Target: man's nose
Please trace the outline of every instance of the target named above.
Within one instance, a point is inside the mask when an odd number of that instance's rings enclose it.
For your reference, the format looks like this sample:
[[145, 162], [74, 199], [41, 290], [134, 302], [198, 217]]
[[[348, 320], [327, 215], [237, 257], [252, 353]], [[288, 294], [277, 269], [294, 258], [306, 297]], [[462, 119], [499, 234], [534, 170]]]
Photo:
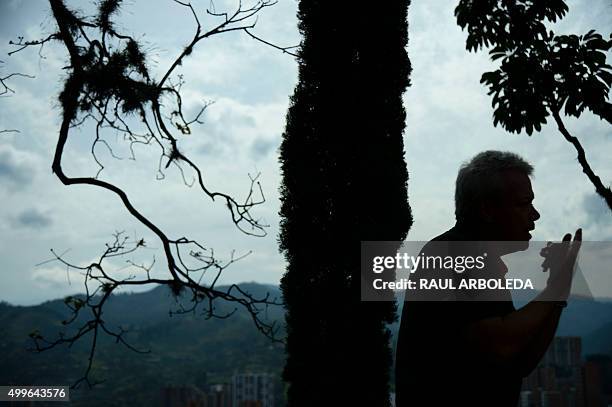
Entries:
[[540, 213], [536, 210], [534, 206], [532, 206], [532, 219], [533, 221], [537, 221], [540, 217]]

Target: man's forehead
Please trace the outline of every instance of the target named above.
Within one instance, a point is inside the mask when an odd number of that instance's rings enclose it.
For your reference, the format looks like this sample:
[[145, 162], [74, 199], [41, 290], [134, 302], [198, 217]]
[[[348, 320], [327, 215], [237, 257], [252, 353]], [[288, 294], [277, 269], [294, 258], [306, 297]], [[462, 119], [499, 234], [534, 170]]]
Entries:
[[525, 197], [533, 197], [533, 192], [530, 179], [528, 175], [520, 171], [514, 170], [510, 170], [502, 172], [501, 177], [503, 181], [506, 191], [514, 196]]

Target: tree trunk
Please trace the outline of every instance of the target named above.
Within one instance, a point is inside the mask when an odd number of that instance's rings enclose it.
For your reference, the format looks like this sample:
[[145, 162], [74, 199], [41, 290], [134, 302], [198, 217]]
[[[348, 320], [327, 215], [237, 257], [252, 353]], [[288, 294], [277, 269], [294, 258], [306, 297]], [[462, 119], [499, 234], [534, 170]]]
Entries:
[[299, 82], [292, 97], [281, 147], [281, 163], [283, 172], [280, 247], [289, 263], [281, 284], [287, 309], [287, 362], [283, 376], [288, 384], [289, 406], [389, 406], [389, 383], [392, 360], [387, 324], [396, 319], [394, 302], [370, 303], [360, 301], [360, 241], [373, 240], [401, 241], [413, 223], [407, 197], [407, 174], [403, 148], [404, 110], [401, 97], [409, 82], [410, 66], [405, 48], [407, 44], [407, 0], [390, 3], [375, 13], [371, 9], [318, 0], [301, 0], [298, 14], [303, 40], [299, 55]]

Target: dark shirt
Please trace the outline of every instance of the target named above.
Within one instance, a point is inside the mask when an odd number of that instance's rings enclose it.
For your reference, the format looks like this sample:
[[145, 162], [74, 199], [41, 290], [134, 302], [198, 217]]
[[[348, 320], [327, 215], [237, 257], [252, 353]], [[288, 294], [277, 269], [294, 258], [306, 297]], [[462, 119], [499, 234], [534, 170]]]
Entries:
[[[404, 303], [396, 353], [396, 407], [421, 406], [516, 406], [520, 392], [522, 379], [520, 374], [495, 364], [484, 353], [473, 347], [465, 341], [463, 332], [469, 324], [487, 318], [504, 316], [516, 310], [510, 301], [452, 301], [420, 302], [408, 301]], [[432, 241], [464, 241], [477, 240], [468, 230], [459, 226], [454, 227]], [[506, 267], [498, 256], [488, 261], [489, 267]]]

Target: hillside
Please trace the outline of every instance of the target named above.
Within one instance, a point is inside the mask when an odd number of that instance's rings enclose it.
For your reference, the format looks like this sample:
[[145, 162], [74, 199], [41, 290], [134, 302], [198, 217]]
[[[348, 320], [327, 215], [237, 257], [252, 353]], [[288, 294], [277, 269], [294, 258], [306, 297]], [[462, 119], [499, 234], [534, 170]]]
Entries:
[[[240, 309], [228, 319], [205, 319], [201, 313], [169, 316], [169, 310], [177, 310], [177, 303], [166, 287], [159, 287], [145, 293], [116, 295], [109, 301], [104, 318], [109, 327], [120, 326], [129, 331], [128, 340], [138, 348], [151, 350], [146, 354], [137, 354], [114, 342], [108, 337], [101, 337], [95, 361], [93, 378], [106, 381], [90, 390], [83, 388], [70, 395], [76, 406], [139, 405], [158, 406], [160, 390], [165, 386], [190, 384], [199, 385], [228, 382], [234, 372], [270, 372], [279, 376], [278, 399], [282, 399], [282, 386], [280, 376], [284, 361], [284, 346], [271, 342], [257, 331], [248, 314]], [[5, 385], [16, 384], [72, 384], [83, 372], [87, 363], [88, 337], [69, 348], [62, 347], [39, 354], [26, 351], [31, 344], [28, 334], [36, 329], [49, 338], [65, 329], [61, 323], [69, 314], [63, 300], [53, 300], [37, 306], [21, 307], [0, 303], [0, 324], [3, 328], [0, 337], [0, 382]], [[591, 354], [612, 354], [612, 303], [580, 299], [573, 299], [564, 312], [557, 335], [583, 337], [583, 356]], [[268, 293], [273, 298], [281, 298], [278, 287], [250, 283], [240, 286], [258, 298]], [[282, 327], [283, 308], [271, 307], [268, 314], [269, 319], [278, 321]], [[218, 302], [218, 312], [230, 311], [234, 308]], [[391, 328], [394, 335], [398, 332], [396, 323]]]
[[[145, 293], [116, 295], [109, 301], [104, 318], [109, 327], [120, 325], [130, 332], [127, 338], [137, 348], [150, 350], [149, 354], [137, 354], [114, 342], [108, 337], [102, 337], [97, 350], [93, 378], [106, 381], [90, 390], [84, 388], [70, 394], [74, 405], [100, 406], [115, 405], [144, 405], [157, 406], [161, 388], [168, 385], [216, 383], [229, 381], [233, 372], [270, 372], [279, 376], [283, 365], [284, 349], [281, 344], [272, 342], [259, 333], [246, 312], [239, 310], [229, 319], [207, 319], [197, 314], [169, 316], [169, 311], [177, 308], [176, 302], [164, 286]], [[3, 329], [0, 339], [0, 382], [4, 384], [71, 384], [83, 373], [87, 362], [88, 338], [77, 343], [70, 349], [63, 347], [37, 354], [26, 350], [31, 344], [28, 334], [36, 329], [46, 336], [52, 337], [64, 328], [61, 322], [68, 314], [62, 300], [56, 300], [32, 307], [16, 307], [5, 304], [0, 304], [0, 323]], [[269, 291], [273, 298], [281, 296], [276, 287], [253, 284], [246, 284], [241, 287], [259, 298]], [[282, 310], [275, 306], [269, 310], [269, 319], [281, 321]], [[233, 310], [219, 301], [219, 312]], [[279, 398], [283, 391], [279, 388]]]

